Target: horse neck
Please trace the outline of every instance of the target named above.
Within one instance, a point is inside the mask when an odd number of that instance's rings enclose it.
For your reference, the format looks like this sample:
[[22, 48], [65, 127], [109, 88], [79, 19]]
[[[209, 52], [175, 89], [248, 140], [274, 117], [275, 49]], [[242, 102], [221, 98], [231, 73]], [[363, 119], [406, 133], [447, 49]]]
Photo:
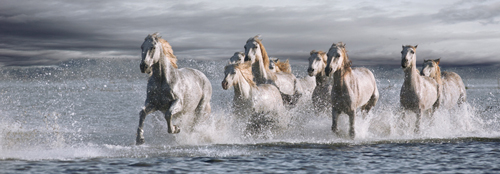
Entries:
[[252, 95], [251, 97], [252, 88], [253, 88], [245, 79], [240, 71], [237, 71], [237, 73], [234, 80], [234, 81], [238, 82], [234, 85], [234, 90], [235, 94], [234, 97], [240, 97], [240, 95], [242, 99], [251, 99]]
[[417, 68], [416, 67], [416, 57], [414, 54], [415, 58], [412, 61], [412, 63], [409, 68], [404, 69], [405, 76], [404, 79], [404, 83], [406, 83], [410, 86], [415, 86], [421, 78], [420, 73], [419, 73]]
[[345, 59], [342, 65], [334, 72], [333, 77], [333, 81], [334, 88], [341, 89], [344, 87], [346, 82], [347, 78], [348, 77], [352, 75], [352, 71], [351, 67], [347, 66], [346, 68], [345, 63], [347, 63], [348, 59]]
[[256, 59], [254, 64], [252, 64], [252, 74], [253, 72], [257, 83], [260, 84], [266, 83], [269, 80], [274, 80], [272, 77], [271, 71], [268, 70], [264, 64], [263, 60], [262, 55], [258, 55], [257, 57], [256, 55]]
[[178, 74], [178, 70], [172, 66], [172, 65], [168, 59], [163, 53], [163, 50], [161, 50], [162, 52], [158, 61], [154, 67], [156, 67], [156, 69], [153, 69], [153, 73], [157, 73], [158, 74], [154, 77], [161, 78], [160, 81], [166, 80], [167, 83], [176, 83], [177, 81]]
[[436, 72], [435, 70], [434, 78], [439, 85], [441, 86], [443, 84], [442, 80], [441, 71], [439, 67], [436, 67]]

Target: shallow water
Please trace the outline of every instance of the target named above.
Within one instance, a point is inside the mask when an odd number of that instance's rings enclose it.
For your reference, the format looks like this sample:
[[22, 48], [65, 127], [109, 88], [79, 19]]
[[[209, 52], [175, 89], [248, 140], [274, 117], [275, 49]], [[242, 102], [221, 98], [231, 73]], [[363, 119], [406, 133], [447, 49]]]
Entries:
[[[26, 172], [72, 173], [77, 172], [225, 172], [297, 172], [301, 173], [320, 172], [358, 173], [363, 172], [394, 173], [410, 172], [469, 173], [499, 173], [500, 165], [495, 162], [499, 156], [500, 148], [499, 118], [500, 110], [498, 81], [500, 72], [497, 67], [466, 67], [442, 68], [454, 71], [461, 75], [467, 87], [467, 104], [452, 110], [438, 110], [433, 117], [423, 117], [420, 135], [413, 132], [414, 115], [403, 118], [397, 110], [399, 103], [399, 92], [402, 82], [403, 73], [400, 67], [369, 67], [376, 77], [381, 97], [376, 106], [366, 118], [356, 117], [357, 137], [353, 140], [345, 138], [347, 127], [346, 114], [340, 117], [340, 129], [344, 136], [337, 137], [330, 130], [331, 122], [330, 113], [315, 113], [309, 102], [304, 101], [286, 113], [291, 119], [288, 130], [267, 133], [265, 138], [249, 138], [245, 136], [244, 127], [231, 113], [232, 89], [224, 90], [220, 86], [223, 76], [223, 67], [226, 61], [208, 61], [180, 60], [179, 66], [200, 69], [212, 82], [213, 90], [211, 119], [195, 127], [192, 134], [181, 133], [176, 135], [167, 134], [165, 121], [161, 113], [155, 113], [148, 116], [144, 126], [146, 145], [135, 146], [135, 135], [138, 122], [138, 114], [145, 100], [147, 76], [139, 72], [139, 60], [74, 60], [50, 67], [3, 67], [0, 77], [0, 167], [5, 173]], [[293, 69], [297, 76], [305, 76], [305, 65], [294, 65]]]

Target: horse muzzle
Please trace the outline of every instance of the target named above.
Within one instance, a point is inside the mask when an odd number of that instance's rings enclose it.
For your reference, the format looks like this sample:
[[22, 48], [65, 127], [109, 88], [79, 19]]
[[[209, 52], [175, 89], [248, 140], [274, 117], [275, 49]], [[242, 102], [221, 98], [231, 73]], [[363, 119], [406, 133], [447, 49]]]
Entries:
[[408, 66], [406, 62], [402, 62], [401, 65], [403, 69], [406, 69]]
[[151, 71], [150, 66], [146, 65], [145, 63], [141, 63], [140, 66], [141, 73], [145, 73], [149, 74]]
[[145, 63], [141, 63], [140, 66], [141, 73], [145, 73], [146, 68], [146, 64]]
[[332, 71], [332, 68], [331, 67], [327, 67], [326, 69], [325, 67], [325, 72], [327, 76], [331, 76], [330, 75]]
[[308, 68], [307, 71], [309, 76], [314, 76], [314, 69], [312, 68]]
[[226, 90], [229, 88], [228, 82], [225, 80], [223, 80], [221, 84], [223, 89]]

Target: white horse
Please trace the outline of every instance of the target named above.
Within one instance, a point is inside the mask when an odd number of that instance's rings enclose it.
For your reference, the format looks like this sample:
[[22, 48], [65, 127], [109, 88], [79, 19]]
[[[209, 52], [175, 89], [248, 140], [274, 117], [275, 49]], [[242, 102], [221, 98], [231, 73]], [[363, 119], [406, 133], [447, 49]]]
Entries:
[[325, 52], [314, 50], [310, 52], [310, 57], [307, 59], [309, 60], [308, 75], [315, 78], [316, 84], [312, 94], [312, 101], [315, 108], [318, 111], [330, 110], [332, 105], [331, 100], [332, 99], [331, 92], [332, 88], [333, 78], [328, 76], [325, 72], [326, 67], [328, 58]]
[[241, 64], [230, 64], [226, 66], [224, 71], [225, 75], [222, 86], [225, 91], [234, 85], [233, 111], [235, 115], [239, 116], [241, 118], [246, 118], [250, 120], [247, 129], [254, 133], [260, 132], [264, 129], [270, 128], [271, 129], [279, 128], [287, 125], [286, 121], [280, 116], [284, 110], [284, 107], [280, 93], [276, 86], [269, 84], [262, 84], [256, 85], [253, 79], [250, 62], [246, 62]]
[[211, 84], [207, 77], [201, 72], [195, 69], [187, 68], [177, 69], [176, 61], [177, 60], [169, 43], [158, 36], [158, 32], [146, 37], [141, 47], [142, 51], [142, 60], [140, 64], [141, 73], [146, 73], [150, 75], [147, 87], [147, 96], [144, 107], [140, 112], [140, 118], [137, 133], [136, 144], [139, 145], [145, 142], [143, 134], [143, 126], [146, 115], [158, 110], [164, 113], [168, 128], [168, 133], [179, 133], [181, 129], [178, 125], [173, 125], [172, 118], [182, 118], [183, 125], [191, 129], [186, 129], [191, 132], [194, 125], [202, 120], [207, 118], [211, 111], [210, 103], [212, 92]]
[[405, 110], [413, 111], [416, 115], [415, 132], [419, 133], [420, 129], [420, 121], [424, 111], [425, 111], [429, 114], [432, 114], [434, 110], [439, 106], [439, 97], [440, 91], [437, 81], [430, 77], [421, 76], [419, 72], [416, 67], [416, 49], [418, 45], [415, 46], [407, 45], [402, 47], [402, 52], [401, 50], [402, 58], [401, 64], [405, 75], [403, 84], [401, 88], [400, 97], [400, 103], [403, 110], [403, 117], [406, 113], [405, 114]]
[[[312, 99], [312, 94], [316, 86], [316, 83], [315, 78], [308, 76], [304, 77], [295, 79], [297, 80], [297, 86], [299, 86], [299, 89], [302, 89], [302, 94], [301, 99], [310, 100]], [[280, 72], [291, 73], [291, 67], [288, 59], [284, 62], [279, 61], [279, 58], [275, 58], [271, 57], [270, 60], [270, 64], [269, 69], [273, 72]]]
[[302, 95], [302, 90], [298, 84], [295, 75], [283, 71], [274, 73], [269, 69], [270, 61], [267, 53], [258, 36], [248, 39], [244, 47], [245, 49], [245, 61], [252, 61], [252, 72], [255, 78], [255, 82], [258, 84], [272, 84], [276, 86], [280, 90], [284, 102], [291, 105], [295, 105], [298, 100]]
[[431, 77], [435, 79], [439, 85], [441, 93], [440, 95], [440, 107], [443, 107], [449, 109], [453, 108], [454, 106], [463, 104], [466, 100], [466, 91], [465, 86], [461, 78], [457, 73], [453, 72], [449, 72], [441, 71], [439, 66], [440, 58], [435, 60], [424, 60], [423, 66], [422, 68], [421, 75]]
[[244, 59], [245, 57], [243, 52], [235, 52], [231, 58], [230, 57], [230, 62], [228, 63], [233, 64], [239, 64], [244, 62]]
[[350, 125], [349, 134], [350, 138], [355, 138], [355, 131], [354, 126], [356, 109], [361, 108], [365, 116], [375, 104], [379, 98], [379, 94], [374, 76], [372, 72], [365, 68], [351, 68], [351, 62], [348, 57], [345, 46], [341, 41], [337, 44], [333, 44], [330, 48], [327, 55], [328, 56], [327, 65], [325, 68], [325, 74], [330, 75], [333, 71], [333, 85], [331, 93], [332, 97], [332, 131], [338, 134], [337, 121], [338, 116], [343, 112], [349, 116], [349, 121]]

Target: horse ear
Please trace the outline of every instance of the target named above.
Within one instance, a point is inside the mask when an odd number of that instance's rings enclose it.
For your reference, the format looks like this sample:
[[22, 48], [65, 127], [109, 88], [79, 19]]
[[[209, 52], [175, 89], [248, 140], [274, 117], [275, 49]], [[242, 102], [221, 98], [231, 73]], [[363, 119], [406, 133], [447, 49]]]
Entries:
[[347, 45], [344, 43], [342, 43], [342, 46], [345, 47]]
[[418, 44], [414, 46], [415, 48], [415, 50], [418, 46]]
[[435, 61], [438, 66], [440, 62], [440, 57], [439, 59], [433, 60]]
[[315, 52], [317, 51], [315, 50], [313, 50], [310, 52], [310, 56], [311, 55]]
[[402, 49], [404, 49], [404, 45], [402, 45]]
[[256, 34], [258, 35], [254, 36], [254, 39], [263, 40], [261, 38], [261, 34]]

